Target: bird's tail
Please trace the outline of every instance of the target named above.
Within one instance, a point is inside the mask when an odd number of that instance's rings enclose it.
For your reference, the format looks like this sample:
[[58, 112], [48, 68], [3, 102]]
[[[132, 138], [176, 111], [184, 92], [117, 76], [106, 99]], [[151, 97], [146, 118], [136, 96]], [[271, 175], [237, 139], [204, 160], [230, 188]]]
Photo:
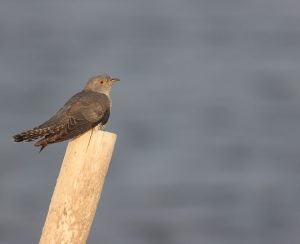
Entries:
[[55, 143], [57, 139], [60, 136], [58, 135], [57, 135], [53, 134], [55, 135], [49, 134], [51, 135], [46, 136], [40, 140], [35, 143], [34, 146], [39, 147], [40, 147], [40, 152], [49, 144]]
[[[62, 141], [69, 139], [71, 138], [67, 137], [71, 135], [65, 134], [68, 132], [63, 130], [64, 126], [59, 126], [61, 127], [56, 127], [56, 130], [54, 134], [53, 130], [49, 133], [45, 134], [45, 137], [44, 137], [40, 140], [35, 143], [34, 146], [38, 147], [42, 147], [40, 149], [40, 153], [48, 144], [50, 144]], [[61, 129], [63, 131], [60, 131]]]
[[20, 142], [25, 141], [23, 142], [28, 142], [32, 141], [49, 133], [50, 128], [33, 128], [35, 129], [28, 130], [24, 132], [14, 135], [13, 138], [15, 142]]
[[60, 131], [64, 126], [64, 124], [53, 124], [55, 125], [48, 126], [44, 126], [42, 125], [29, 130], [23, 132], [15, 135], [14, 134], [13, 138], [15, 142], [20, 142], [24, 141], [25, 142], [29, 142], [37, 139], [41, 137], [47, 136], [51, 134], [54, 134]]

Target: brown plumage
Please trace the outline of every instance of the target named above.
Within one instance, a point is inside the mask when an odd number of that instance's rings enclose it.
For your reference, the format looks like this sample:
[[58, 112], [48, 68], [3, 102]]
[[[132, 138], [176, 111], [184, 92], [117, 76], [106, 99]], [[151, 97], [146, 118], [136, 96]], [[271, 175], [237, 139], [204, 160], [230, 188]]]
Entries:
[[47, 121], [40, 125], [34, 128], [13, 136], [14, 142], [29, 142], [41, 138], [34, 146], [41, 147], [40, 151], [49, 144], [55, 143], [74, 138], [99, 125], [101, 129], [107, 122], [110, 114], [111, 102], [109, 94], [113, 83], [120, 79], [110, 77], [107, 75], [100, 75], [91, 78], [87, 83], [84, 89], [70, 98], [64, 106], [52, 117]]

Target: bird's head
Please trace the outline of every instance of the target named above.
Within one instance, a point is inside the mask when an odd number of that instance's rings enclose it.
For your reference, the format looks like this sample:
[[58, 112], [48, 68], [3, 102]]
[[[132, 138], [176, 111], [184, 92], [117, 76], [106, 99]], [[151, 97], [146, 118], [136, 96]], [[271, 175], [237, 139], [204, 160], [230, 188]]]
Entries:
[[105, 74], [101, 74], [103, 75], [98, 75], [91, 78], [89, 80], [84, 88], [84, 90], [89, 91], [104, 93], [108, 95], [111, 89], [113, 83], [114, 83], [120, 80], [117, 78], [111, 78], [109, 75]]

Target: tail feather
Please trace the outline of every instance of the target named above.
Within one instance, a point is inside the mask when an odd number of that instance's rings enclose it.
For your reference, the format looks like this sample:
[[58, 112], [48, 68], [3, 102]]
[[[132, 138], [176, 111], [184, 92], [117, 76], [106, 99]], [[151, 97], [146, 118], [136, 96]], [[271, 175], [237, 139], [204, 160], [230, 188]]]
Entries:
[[49, 128], [34, 128], [34, 129], [23, 132], [19, 134], [14, 135], [13, 138], [15, 142], [20, 142], [24, 141], [27, 142], [32, 141], [42, 136], [48, 132], [49, 130]]
[[39, 154], [44, 148], [48, 145], [44, 145], [43, 147], [42, 145], [39, 151]]
[[29, 142], [37, 139], [41, 137], [46, 136], [50, 134], [58, 132], [63, 126], [62, 125], [58, 125], [54, 127], [43, 127], [45, 128], [37, 127], [15, 135], [14, 134], [13, 138], [15, 142], [20, 142], [24, 141], [25, 142]]
[[65, 136], [67, 136], [67, 123], [66, 125], [62, 125], [58, 128], [55, 129], [54, 132], [51, 132], [47, 134], [41, 139], [34, 144], [34, 146], [38, 147], [42, 147], [40, 148], [40, 152], [49, 144], [50, 144], [62, 141], [69, 139], [69, 138]]

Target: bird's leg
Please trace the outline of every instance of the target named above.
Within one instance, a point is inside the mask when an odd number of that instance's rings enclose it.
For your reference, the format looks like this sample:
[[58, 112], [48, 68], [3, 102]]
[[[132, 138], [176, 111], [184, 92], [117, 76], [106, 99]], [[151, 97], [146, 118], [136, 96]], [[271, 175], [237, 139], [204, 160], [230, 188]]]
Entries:
[[105, 125], [99, 124], [98, 127], [98, 129], [103, 131], [105, 129]]

